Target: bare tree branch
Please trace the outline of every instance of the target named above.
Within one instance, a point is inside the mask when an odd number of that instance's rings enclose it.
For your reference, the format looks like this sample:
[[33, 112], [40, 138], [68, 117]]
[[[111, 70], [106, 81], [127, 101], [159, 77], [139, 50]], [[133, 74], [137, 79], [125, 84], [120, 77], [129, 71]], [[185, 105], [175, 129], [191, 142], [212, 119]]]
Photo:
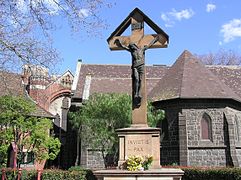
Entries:
[[241, 55], [237, 52], [233, 50], [229, 50], [221, 49], [216, 53], [209, 52], [208, 54], [200, 55], [196, 55], [197, 58], [201, 60], [204, 64], [209, 65], [241, 65]]
[[35, 64], [40, 64], [50, 68], [55, 66], [59, 59], [58, 53], [53, 46], [51, 38], [51, 34], [59, 24], [55, 24], [55, 20], [59, 15], [63, 20], [63, 22], [68, 22], [73, 32], [80, 33], [80, 35], [91, 33], [98, 34], [100, 30], [107, 26], [99, 16], [100, 9], [110, 6], [111, 3], [106, 2], [109, 0], [1, 0], [0, 5], [0, 70], [5, 69], [10, 70], [21, 69], [21, 66], [26, 63]]

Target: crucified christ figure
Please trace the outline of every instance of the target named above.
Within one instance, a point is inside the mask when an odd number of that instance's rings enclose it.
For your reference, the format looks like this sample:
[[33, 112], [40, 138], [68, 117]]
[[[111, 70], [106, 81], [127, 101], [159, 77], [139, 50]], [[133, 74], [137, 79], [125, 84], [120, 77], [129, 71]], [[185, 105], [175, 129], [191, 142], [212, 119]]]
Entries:
[[133, 93], [135, 102], [137, 102], [136, 105], [139, 106], [140, 106], [141, 102], [141, 98], [142, 98], [141, 94], [142, 78], [144, 71], [145, 55], [145, 51], [156, 42], [158, 41], [158, 36], [156, 36], [149, 44], [144, 46], [143, 48], [139, 48], [135, 43], [131, 43], [127, 46], [126, 46], [118, 39], [115, 40], [116, 45], [121, 47], [125, 49], [131, 53], [132, 59], [132, 77], [134, 80]]

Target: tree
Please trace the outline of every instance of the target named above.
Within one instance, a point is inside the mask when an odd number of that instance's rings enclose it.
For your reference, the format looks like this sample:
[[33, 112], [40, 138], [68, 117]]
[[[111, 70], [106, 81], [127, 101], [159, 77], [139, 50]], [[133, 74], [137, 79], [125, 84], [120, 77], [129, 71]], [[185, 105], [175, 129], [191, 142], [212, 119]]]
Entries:
[[35, 109], [35, 105], [30, 101], [22, 97], [5, 96], [1, 96], [0, 99], [0, 149], [1, 165], [6, 166], [7, 154], [7, 150], [13, 143], [17, 151], [16, 155], [17, 163], [18, 167], [19, 167], [24, 158], [26, 153], [33, 153], [36, 161], [51, 159], [55, 159], [58, 154], [60, 150], [60, 141], [50, 135], [50, 130], [52, 127], [52, 123], [50, 119], [36, 117], [32, 115]]
[[237, 52], [233, 50], [229, 50], [221, 49], [216, 53], [213, 53], [211, 52], [207, 54], [201, 55], [196, 55], [198, 59], [200, 59], [204, 64], [209, 65], [240, 65], [241, 63], [241, 55]]
[[[106, 155], [108, 153], [115, 153], [115, 146], [118, 139], [116, 134], [115, 129], [125, 127], [129, 125], [131, 117], [130, 116], [131, 111], [130, 96], [123, 94], [95, 94], [90, 96], [89, 100], [85, 102], [81, 109], [75, 112], [70, 112], [70, 121], [74, 127], [78, 131], [79, 139], [83, 139], [82, 146], [89, 145], [91, 148], [100, 150], [106, 166], [107, 166]], [[77, 155], [76, 162], [76, 166], [78, 161], [79, 155]], [[77, 146], [77, 152], [79, 152], [78, 145]]]
[[56, 24], [56, 22], [61, 23], [66, 22], [72, 30], [72, 32], [78, 32], [82, 33], [85, 32], [88, 34], [98, 33], [101, 28], [105, 27], [105, 23], [99, 16], [99, 10], [104, 7], [110, 6], [110, 3], [106, 2], [108, 0], [28, 0], [1, 0], [0, 5], [0, 70], [5, 69], [20, 68], [24, 64], [34, 64], [48, 66], [54, 65], [59, 61], [58, 53], [52, 45], [51, 33], [56, 29], [60, 27], [60, 24]]
[[160, 123], [159, 122], [165, 118], [165, 114], [164, 110], [159, 109], [155, 109], [154, 105], [153, 107], [152, 104], [149, 100], [147, 108], [147, 118], [149, 127], [158, 127], [156, 126]]
[[[117, 159], [118, 151], [118, 137], [115, 129], [122, 128], [130, 126], [131, 120], [131, 96], [124, 94], [117, 94], [113, 93], [111, 94], [95, 94], [90, 96], [89, 100], [85, 102], [79, 110], [75, 112], [70, 112], [70, 121], [73, 125], [74, 128], [78, 130], [79, 139], [83, 139], [85, 144], [94, 149], [100, 150], [105, 164], [106, 168], [108, 164], [107, 158], [107, 154], [112, 154], [115, 160]], [[148, 102], [148, 120], [151, 125], [155, 126], [159, 120], [163, 117], [164, 113], [163, 111], [159, 110], [155, 112], [153, 107]], [[79, 152], [79, 145], [78, 143], [77, 148], [77, 152]], [[76, 157], [79, 158], [79, 155]], [[78, 160], [75, 161], [78, 162]], [[78, 165], [78, 163], [75, 164]]]

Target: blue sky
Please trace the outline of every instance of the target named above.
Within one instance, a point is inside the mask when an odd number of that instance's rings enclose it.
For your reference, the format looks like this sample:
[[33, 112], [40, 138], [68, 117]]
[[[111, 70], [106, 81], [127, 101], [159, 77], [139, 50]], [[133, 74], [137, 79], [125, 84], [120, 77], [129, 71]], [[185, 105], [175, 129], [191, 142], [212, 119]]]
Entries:
[[[67, 68], [74, 73], [76, 65], [77, 59], [82, 59], [84, 64], [130, 64], [131, 60], [130, 54], [125, 51], [110, 51], [106, 40], [116, 28], [129, 14], [136, 6], [140, 9], [162, 29], [169, 35], [169, 44], [168, 48], [158, 49], [148, 49], [146, 53], [146, 65], [157, 64], [172, 65], [178, 57], [184, 50], [188, 50], [194, 54], [205, 54], [211, 52], [217, 52], [220, 48], [234, 50], [241, 53], [241, 0], [235, 0], [155, 0], [116, 0], [112, 8], [106, 8], [101, 10], [100, 15], [109, 24], [107, 29], [102, 30], [102, 37], [84, 37], [72, 36], [67, 27], [57, 30], [54, 34], [54, 45], [61, 54], [63, 61], [58, 68], [63, 73]], [[145, 28], [145, 34], [152, 34], [149, 28]]]

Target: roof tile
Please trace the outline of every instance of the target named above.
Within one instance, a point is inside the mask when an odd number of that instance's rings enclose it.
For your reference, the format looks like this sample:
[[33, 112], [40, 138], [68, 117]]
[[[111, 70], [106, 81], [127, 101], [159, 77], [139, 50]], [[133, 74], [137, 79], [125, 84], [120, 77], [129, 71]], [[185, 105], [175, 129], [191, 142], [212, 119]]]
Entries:
[[155, 88], [151, 91], [150, 95], [154, 101], [164, 100], [172, 98], [178, 98], [176, 97], [183, 98], [232, 98], [240, 101], [241, 99], [237, 94], [216, 76], [188, 51], [184, 51], [181, 55], [160, 81]]
[[[90, 74], [91, 76], [90, 90], [90, 94], [97, 93], [109, 93], [113, 92], [126, 93], [131, 94], [131, 66], [129, 65], [99, 65], [83, 64], [80, 71], [79, 78], [77, 86], [77, 90], [75, 91], [74, 96], [76, 98], [82, 98], [84, 89], [85, 81], [86, 76]], [[168, 69], [168, 67], [164, 66], [146, 66], [147, 87], [148, 87], [147, 91], [148, 93], [162, 77], [165, 73], [166, 69]]]

